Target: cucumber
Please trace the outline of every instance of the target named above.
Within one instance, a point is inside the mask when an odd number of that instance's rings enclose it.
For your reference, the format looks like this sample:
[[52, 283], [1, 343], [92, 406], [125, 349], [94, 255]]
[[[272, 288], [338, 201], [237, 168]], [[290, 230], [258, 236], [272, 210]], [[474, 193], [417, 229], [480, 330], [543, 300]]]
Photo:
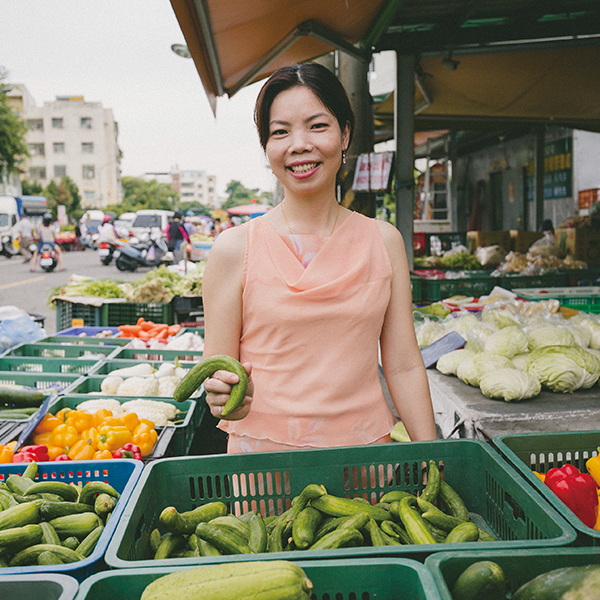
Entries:
[[248, 540], [248, 544], [254, 553], [261, 553], [266, 552], [268, 545], [268, 537], [265, 523], [260, 513], [255, 513], [250, 519], [248, 523], [250, 531]]
[[23, 495], [27, 490], [34, 482], [28, 478], [25, 478], [19, 475], [10, 475], [6, 480], [6, 484], [10, 492], [14, 494], [18, 494]]
[[[412, 506], [418, 504], [415, 496], [403, 498], [399, 503], [398, 514], [413, 544], [432, 544], [437, 543], [422, 517]], [[397, 503], [392, 503], [391, 512], [393, 506]]]
[[441, 480], [438, 497], [442, 500], [449, 514], [463, 521], [469, 521], [469, 516], [468, 509], [460, 497], [450, 485], [445, 480]]
[[512, 596], [512, 600], [533, 600], [537, 598], [541, 600], [589, 600], [597, 598], [600, 588], [600, 565], [595, 564], [584, 566], [560, 568], [541, 574], [520, 587]]
[[17, 505], [0, 512], [0, 530], [4, 530], [17, 527], [21, 527], [28, 524], [37, 523], [39, 516], [39, 501], [33, 501]]
[[362, 535], [358, 530], [351, 528], [347, 528], [343, 529], [340, 528], [324, 536], [309, 547], [309, 550], [320, 550], [333, 549], [359, 545], [360, 545], [365, 541]]
[[161, 560], [169, 558], [178, 550], [186, 546], [186, 541], [183, 535], [168, 533], [163, 539], [154, 557], [155, 560]]
[[[464, 571], [460, 575], [452, 588], [452, 596], [453, 600], [505, 600], [507, 589], [507, 580], [502, 569], [497, 563], [490, 561], [479, 561], [472, 564]], [[513, 596], [513, 600], [517, 597]]]
[[197, 537], [198, 541], [198, 549], [201, 556], [205, 557], [222, 556], [221, 552], [214, 546], [205, 540]]
[[381, 523], [381, 529], [385, 534], [398, 540], [400, 543], [408, 545], [412, 544], [412, 541], [405, 530], [398, 524], [392, 521], [385, 521]]
[[22, 389], [18, 389], [10, 387], [0, 386], [0, 405], [3, 405], [17, 407], [40, 407], [44, 400], [44, 393], [38, 390]]
[[98, 541], [104, 530], [104, 526], [99, 525], [86, 536], [78, 546], [75, 550], [78, 553], [87, 558], [90, 556], [95, 548]]
[[25, 491], [24, 495], [27, 496], [32, 494], [49, 493], [55, 494], [61, 497], [68, 502], [77, 502], [79, 495], [78, 488], [66, 483], [58, 481], [42, 481], [40, 482], [34, 483]]
[[445, 540], [445, 543], [457, 543], [478, 541], [479, 537], [479, 529], [476, 524], [469, 522], [464, 522], [457, 526], [449, 532]]
[[437, 498], [440, 488], [441, 479], [438, 467], [435, 461], [430, 460], [428, 464], [427, 479], [427, 483], [420, 497], [424, 500], [430, 502], [434, 502]]
[[60, 538], [65, 538], [73, 536], [79, 539], [83, 539], [97, 527], [103, 524], [95, 513], [82, 513], [80, 514], [69, 515], [53, 519], [49, 523], [53, 526]]
[[423, 511], [422, 518], [430, 524], [439, 529], [449, 532], [465, 521], [448, 515], [429, 502], [418, 497], [417, 501], [419, 508]]
[[227, 355], [215, 355], [204, 359], [191, 368], [175, 389], [173, 395], [174, 399], [178, 402], [182, 402], [188, 400], [193, 393], [200, 387], [205, 380], [210, 377], [218, 370], [223, 370], [231, 372], [238, 375], [239, 379], [238, 383], [234, 384], [229, 397], [222, 411], [221, 416], [227, 416], [239, 408], [242, 404], [246, 395], [248, 379], [247, 374], [239, 361]]
[[171, 533], [189, 535], [195, 532], [197, 525], [202, 522], [208, 522], [218, 517], [226, 516], [227, 512], [227, 507], [224, 503], [217, 501], [200, 506], [191, 511], [179, 513], [175, 507], [168, 507], [163, 510], [159, 517], [159, 523], [166, 531]]
[[390, 504], [395, 501], [399, 502], [402, 498], [413, 495], [408, 492], [399, 490], [393, 490], [388, 492], [381, 497], [379, 501], [381, 503], [386, 503]]
[[90, 505], [70, 502], [57, 502], [45, 501], [40, 504], [39, 513], [41, 518], [49, 521], [55, 518], [75, 514], [90, 513], [94, 513], [94, 507]]
[[75, 550], [80, 544], [80, 540], [76, 537], [72, 536], [67, 538], [63, 541], [61, 545], [66, 548], [73, 550]]
[[208, 542], [219, 550], [223, 554], [253, 554], [252, 550], [244, 539], [230, 531], [208, 523], [199, 523], [195, 532], [196, 536]]
[[101, 481], [92, 481], [86, 483], [80, 492], [78, 502], [82, 504], [94, 504], [96, 495], [104, 493], [116, 499], [120, 498], [120, 494], [110, 485]]
[[149, 542], [150, 544], [150, 548], [155, 555], [163, 539], [159, 529], [155, 528], [151, 533]]
[[37, 560], [37, 565], [51, 565], [64, 564], [60, 557], [56, 553], [49, 551], [44, 551], [38, 555]]
[[240, 520], [233, 515], [226, 515], [217, 517], [211, 520], [210, 523], [217, 526], [222, 527], [237, 534], [245, 540], [248, 541], [250, 534], [250, 528], [248, 524]]
[[385, 537], [374, 519], [370, 518], [366, 528], [368, 532], [371, 539], [371, 546], [375, 547], [388, 545]]
[[17, 545], [21, 545], [25, 547], [42, 542], [43, 536], [43, 530], [40, 525], [34, 524], [29, 524], [23, 526], [0, 531], [0, 548], [4, 548]]
[[61, 543], [60, 539], [53, 526], [47, 522], [43, 521], [39, 523], [42, 533], [42, 543], [47, 544], [60, 545]]
[[323, 518], [321, 512], [311, 506], [306, 506], [293, 521], [292, 532], [293, 539], [297, 549], [306, 549], [314, 542], [316, 529], [320, 524]]
[[104, 518], [113, 511], [116, 505], [117, 500], [108, 494], [102, 493], [97, 496], [94, 505], [94, 512], [102, 518]]
[[358, 502], [345, 498], [341, 498], [329, 495], [325, 495], [310, 501], [311, 506], [326, 514], [333, 516], [348, 516], [364, 512], [377, 521], [381, 521], [388, 520], [392, 518], [389, 512], [369, 504]]
[[10, 562], [11, 567], [37, 564], [37, 557], [43, 552], [49, 551], [55, 554], [65, 563], [70, 563], [80, 561], [84, 558], [78, 553], [63, 546], [59, 546], [50, 544], [37, 544], [23, 550], [15, 555]]

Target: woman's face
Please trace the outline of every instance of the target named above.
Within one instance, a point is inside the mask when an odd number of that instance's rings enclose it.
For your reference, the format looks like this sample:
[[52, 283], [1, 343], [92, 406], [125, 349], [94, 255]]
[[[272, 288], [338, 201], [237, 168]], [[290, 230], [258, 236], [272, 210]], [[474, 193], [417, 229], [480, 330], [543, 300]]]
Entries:
[[266, 148], [266, 152], [272, 171], [285, 188], [296, 194], [314, 194], [334, 186], [336, 174], [340, 167], [342, 150], [347, 150], [349, 135], [349, 126], [342, 132], [336, 119], [308, 87], [297, 86], [284, 91], [277, 95], [271, 106], [269, 124], [270, 128]]

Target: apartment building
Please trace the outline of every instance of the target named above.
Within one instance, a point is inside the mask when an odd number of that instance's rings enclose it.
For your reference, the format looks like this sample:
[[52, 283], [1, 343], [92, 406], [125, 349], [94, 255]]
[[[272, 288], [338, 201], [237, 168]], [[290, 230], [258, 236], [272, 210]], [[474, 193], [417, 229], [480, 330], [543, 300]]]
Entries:
[[100, 208], [120, 202], [122, 198], [120, 159], [120, 150], [118, 144], [118, 125], [114, 119], [112, 111], [98, 102], [86, 102], [82, 96], [57, 96], [55, 101], [45, 102], [42, 107], [37, 106], [24, 84], [11, 84], [14, 88], [8, 93], [13, 107], [21, 113], [29, 128], [26, 139], [29, 146], [30, 156], [25, 165], [25, 177], [45, 187], [52, 180], [58, 181], [65, 175], [69, 176], [79, 188], [83, 206], [87, 208]]
[[216, 188], [216, 176], [212, 175], [207, 175], [205, 171], [191, 170], [180, 170], [176, 168], [168, 172], [148, 172], [140, 177], [148, 181], [153, 179], [161, 183], [171, 184], [176, 191], [179, 191], [181, 202], [189, 202], [196, 201], [210, 208], [219, 208], [221, 203]]

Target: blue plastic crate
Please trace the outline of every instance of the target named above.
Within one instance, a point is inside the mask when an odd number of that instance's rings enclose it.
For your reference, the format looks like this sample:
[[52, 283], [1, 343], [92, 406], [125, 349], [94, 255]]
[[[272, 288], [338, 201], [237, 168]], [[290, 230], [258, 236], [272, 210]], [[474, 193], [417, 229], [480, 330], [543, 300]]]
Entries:
[[[105, 568], [104, 556], [111, 538], [143, 468], [142, 461], [124, 459], [100, 461], [54, 462], [39, 463], [36, 481], [53, 480], [84, 485], [90, 481], [103, 481], [111, 485], [120, 493], [120, 497], [92, 554], [84, 560], [62, 565], [36, 565], [20, 567], [7, 567], [2, 569], [2, 575], [44, 573], [50, 572], [67, 574], [80, 581]], [[12, 464], [0, 464], [0, 482], [12, 474], [21, 475], [27, 466], [24, 462]]]
[[81, 327], [71, 327], [58, 332], [56, 335], [61, 336], [67, 335], [68, 336], [80, 336], [85, 337], [90, 336], [94, 336], [105, 331], [111, 331], [113, 336], [118, 335], [119, 331], [118, 327], [114, 326], [110, 327], [108, 326], [104, 327], [100, 326], [85, 326]]

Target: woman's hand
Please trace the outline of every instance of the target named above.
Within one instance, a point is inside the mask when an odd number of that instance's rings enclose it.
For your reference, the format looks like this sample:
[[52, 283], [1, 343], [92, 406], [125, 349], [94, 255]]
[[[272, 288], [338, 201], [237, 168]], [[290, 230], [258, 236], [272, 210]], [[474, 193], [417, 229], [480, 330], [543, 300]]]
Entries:
[[204, 384], [204, 388], [206, 392], [206, 401], [213, 416], [227, 420], [240, 420], [246, 417], [250, 411], [254, 390], [254, 386], [251, 375], [252, 367], [250, 363], [243, 363], [243, 366], [248, 375], [248, 383], [246, 395], [242, 405], [235, 411], [225, 417], [221, 416], [223, 408], [229, 397], [233, 385], [239, 382], [239, 376], [231, 372], [223, 370], [216, 371], [211, 377], [205, 380]]

